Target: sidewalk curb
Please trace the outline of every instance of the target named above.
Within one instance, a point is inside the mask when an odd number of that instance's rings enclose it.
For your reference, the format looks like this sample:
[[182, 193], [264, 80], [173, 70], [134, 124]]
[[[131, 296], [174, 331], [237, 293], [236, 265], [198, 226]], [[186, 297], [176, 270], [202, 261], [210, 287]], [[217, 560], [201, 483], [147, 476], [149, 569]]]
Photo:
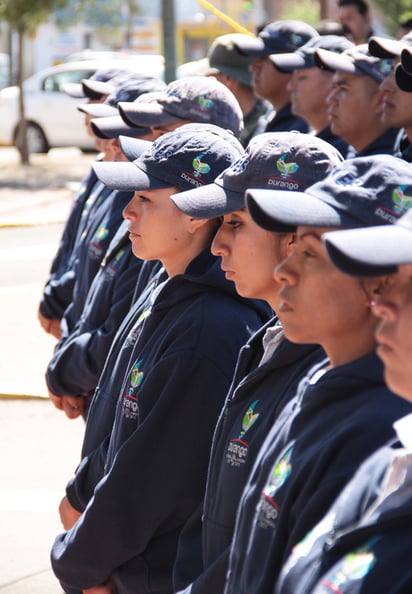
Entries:
[[48, 400], [48, 396], [44, 395], [26, 394], [19, 394], [1, 393], [0, 391], [0, 400]]
[[38, 222], [34, 221], [30, 222], [0, 223], [0, 229], [13, 228], [26, 227], [45, 226], [55, 224], [65, 224], [67, 216], [60, 219], [52, 219], [45, 221], [43, 220]]

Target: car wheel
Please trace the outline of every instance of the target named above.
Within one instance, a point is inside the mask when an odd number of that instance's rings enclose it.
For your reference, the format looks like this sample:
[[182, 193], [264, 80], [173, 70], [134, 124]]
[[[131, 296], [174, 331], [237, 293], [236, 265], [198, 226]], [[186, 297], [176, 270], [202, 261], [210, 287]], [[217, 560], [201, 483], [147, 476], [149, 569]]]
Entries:
[[[42, 129], [36, 124], [29, 122], [27, 124], [27, 140], [28, 150], [29, 154], [36, 153], [47, 153], [49, 149], [49, 146], [45, 135]], [[19, 130], [17, 130], [15, 138], [16, 138], [15, 144], [19, 149], [18, 135], [19, 137]]]

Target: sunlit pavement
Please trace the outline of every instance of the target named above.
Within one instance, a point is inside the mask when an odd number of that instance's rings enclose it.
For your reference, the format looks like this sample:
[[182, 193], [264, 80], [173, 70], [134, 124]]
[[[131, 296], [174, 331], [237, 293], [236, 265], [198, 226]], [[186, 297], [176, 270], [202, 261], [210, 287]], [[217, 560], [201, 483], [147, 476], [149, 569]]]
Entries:
[[[0, 449], [0, 594], [61, 594], [61, 589], [50, 568], [49, 556], [50, 548], [56, 534], [62, 530], [57, 511], [58, 504], [64, 493], [65, 485], [78, 464], [84, 426], [83, 419], [69, 420], [47, 400], [44, 372], [56, 340], [43, 332], [37, 321], [36, 314], [40, 295], [70, 207], [73, 189], [89, 166], [93, 156], [85, 156], [75, 149], [56, 150], [48, 155], [36, 156], [33, 166], [25, 169], [19, 166], [15, 149], [0, 149], [0, 317]], [[60, 178], [69, 164], [74, 173], [61, 188]]]

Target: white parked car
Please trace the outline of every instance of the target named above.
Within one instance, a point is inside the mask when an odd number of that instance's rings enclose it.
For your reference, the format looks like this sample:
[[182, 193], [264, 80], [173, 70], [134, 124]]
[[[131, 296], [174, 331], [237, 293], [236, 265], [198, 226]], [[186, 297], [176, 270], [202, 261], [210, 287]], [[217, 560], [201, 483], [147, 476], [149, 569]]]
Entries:
[[[93, 150], [94, 140], [87, 135], [84, 123], [84, 114], [77, 109], [77, 105], [86, 99], [75, 99], [63, 92], [62, 87], [67, 83], [77, 83], [90, 76], [97, 70], [103, 68], [120, 67], [131, 68], [148, 76], [163, 76], [163, 64], [161, 56], [142, 55], [137, 58], [121, 60], [92, 60], [70, 61], [39, 71], [23, 82], [26, 119], [28, 123], [28, 138], [29, 152], [46, 152], [53, 147], [76, 146], [83, 150]], [[19, 90], [17, 85], [0, 89], [0, 145], [15, 145], [20, 121], [18, 101]]]

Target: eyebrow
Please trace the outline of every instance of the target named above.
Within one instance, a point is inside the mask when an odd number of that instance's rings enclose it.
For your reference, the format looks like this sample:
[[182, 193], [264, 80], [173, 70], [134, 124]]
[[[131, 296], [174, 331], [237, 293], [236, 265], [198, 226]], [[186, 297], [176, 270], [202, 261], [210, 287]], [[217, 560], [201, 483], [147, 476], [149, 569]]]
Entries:
[[304, 239], [307, 237], [311, 237], [321, 242], [321, 235], [319, 235], [314, 231], [309, 231], [302, 234], [298, 234], [297, 237], [300, 240]]

